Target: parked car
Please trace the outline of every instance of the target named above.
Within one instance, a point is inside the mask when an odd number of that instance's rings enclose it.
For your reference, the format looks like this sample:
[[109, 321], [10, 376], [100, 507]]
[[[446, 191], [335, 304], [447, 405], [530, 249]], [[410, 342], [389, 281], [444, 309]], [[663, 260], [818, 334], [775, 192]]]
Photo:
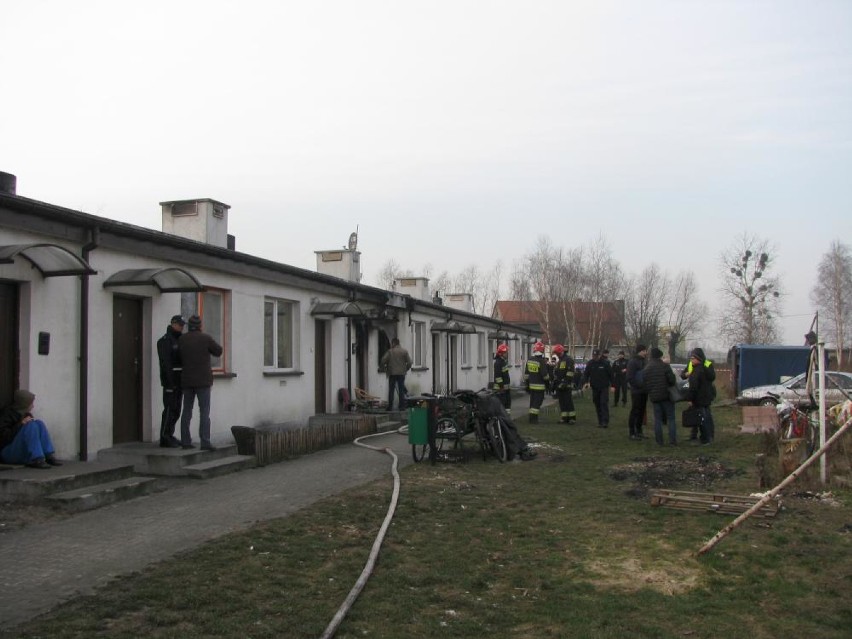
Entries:
[[686, 368], [686, 364], [679, 364], [675, 363], [670, 365], [674, 372], [677, 379], [677, 384], [679, 389], [683, 390], [688, 388], [688, 379], [682, 379], [681, 376], [683, 372]]
[[[786, 400], [798, 406], [807, 405], [811, 402], [806, 389], [806, 374], [802, 373], [780, 384], [766, 385], [744, 389], [737, 398], [737, 403], [741, 405], [754, 405], [775, 406], [781, 399]], [[826, 373], [826, 405], [830, 406], [840, 403], [852, 395], [852, 374], [832, 371]]]

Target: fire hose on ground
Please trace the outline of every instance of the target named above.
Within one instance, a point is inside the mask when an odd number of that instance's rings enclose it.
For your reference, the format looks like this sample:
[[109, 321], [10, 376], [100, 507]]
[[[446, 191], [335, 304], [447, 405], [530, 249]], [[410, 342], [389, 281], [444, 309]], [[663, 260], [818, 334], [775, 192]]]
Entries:
[[[372, 573], [386, 533], [395, 513], [400, 491], [400, 478], [398, 472], [398, 456], [389, 448], [380, 448], [363, 443], [360, 441], [368, 438], [387, 435], [387, 431], [363, 436], [354, 440], [353, 444], [390, 455], [392, 459], [391, 471], [394, 478], [394, 488], [386, 516], [374, 542], [369, 556], [364, 568], [356, 582], [321, 636], [321, 639], [331, 639], [363, 589]], [[396, 431], [400, 433], [408, 428], [404, 426]]]

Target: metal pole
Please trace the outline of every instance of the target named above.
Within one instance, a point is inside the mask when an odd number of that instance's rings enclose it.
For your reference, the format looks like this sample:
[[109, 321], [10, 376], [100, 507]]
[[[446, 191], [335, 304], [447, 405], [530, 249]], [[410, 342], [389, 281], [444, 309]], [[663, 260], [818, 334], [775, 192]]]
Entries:
[[[818, 401], [819, 411], [819, 439], [820, 447], [824, 446], [827, 434], [825, 417], [826, 413], [824, 351], [824, 341], [819, 341], [817, 347], [819, 379], [819, 397]], [[827, 454], [820, 458], [820, 477], [822, 485], [827, 483]]]
[[819, 458], [822, 458], [829, 448], [846, 433], [852, 424], [852, 417], [842, 425], [842, 426], [825, 444], [773, 489], [766, 494], [748, 510], [740, 515], [732, 522], [722, 529], [697, 552], [698, 557], [708, 552], [727, 535], [764, 506], [768, 502], [776, 497], [781, 490], [794, 481], [811, 465]]

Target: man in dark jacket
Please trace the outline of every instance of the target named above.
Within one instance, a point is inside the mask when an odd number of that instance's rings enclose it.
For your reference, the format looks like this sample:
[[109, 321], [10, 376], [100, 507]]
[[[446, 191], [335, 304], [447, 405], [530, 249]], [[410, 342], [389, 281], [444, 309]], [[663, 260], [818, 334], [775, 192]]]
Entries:
[[626, 406], [627, 398], [628, 394], [626, 372], [628, 362], [623, 351], [619, 351], [618, 356], [612, 363], [612, 367], [614, 380], [614, 400], [613, 407], [617, 406], [621, 397], [622, 406]]
[[688, 393], [687, 397], [693, 407], [699, 409], [701, 413], [701, 421], [699, 427], [701, 444], [709, 444], [713, 442], [715, 434], [715, 426], [710, 406], [716, 394], [714, 383], [716, 376], [715, 369], [711, 361], [706, 358], [704, 352], [701, 348], [694, 348], [690, 354], [691, 371], [688, 380]]
[[388, 411], [392, 410], [393, 404], [394, 389], [397, 389], [398, 410], [403, 411], [406, 407], [406, 394], [405, 379], [407, 372], [412, 367], [412, 360], [407, 350], [401, 346], [398, 338], [394, 337], [391, 342], [391, 347], [383, 356], [380, 363], [380, 369], [388, 375]]
[[634, 356], [629, 360], [626, 371], [627, 382], [631, 395], [631, 409], [628, 417], [629, 437], [633, 440], [641, 440], [644, 436], [642, 431], [647, 403], [647, 398], [641, 378], [643, 374], [639, 373], [645, 368], [645, 359], [647, 352], [647, 347], [640, 343], [636, 347]]
[[585, 371], [585, 377], [592, 391], [593, 400], [596, 410], [599, 428], [607, 428], [609, 420], [609, 406], [608, 401], [609, 389], [613, 382], [612, 369], [609, 361], [599, 351], [595, 349], [592, 360], [587, 363]]
[[650, 360], [643, 370], [644, 387], [648, 400], [652, 403], [654, 411], [654, 431], [656, 443], [660, 445], [664, 445], [662, 429], [663, 415], [665, 417], [669, 432], [669, 445], [677, 445], [677, 429], [675, 419], [674, 405], [668, 387], [676, 387], [677, 379], [670, 365], [662, 360], [663, 353], [659, 348], [653, 347], [650, 352]]
[[202, 450], [216, 450], [210, 440], [210, 411], [211, 391], [213, 380], [211, 361], [211, 356], [218, 357], [222, 355], [224, 349], [209, 334], [202, 332], [202, 322], [200, 316], [194, 315], [188, 319], [189, 332], [182, 336], [179, 341], [179, 351], [182, 362], [181, 383], [183, 391], [183, 414], [181, 418], [181, 447], [185, 449], [193, 448], [190, 427], [194, 402], [197, 396], [200, 415], [199, 436]]
[[175, 315], [171, 319], [165, 333], [157, 342], [161, 386], [163, 390], [163, 408], [159, 441], [161, 447], [168, 447], [175, 448], [180, 447], [180, 442], [174, 435], [176, 423], [180, 416], [183, 395], [181, 388], [181, 374], [182, 366], [178, 342], [182, 334], [185, 323], [181, 315]]

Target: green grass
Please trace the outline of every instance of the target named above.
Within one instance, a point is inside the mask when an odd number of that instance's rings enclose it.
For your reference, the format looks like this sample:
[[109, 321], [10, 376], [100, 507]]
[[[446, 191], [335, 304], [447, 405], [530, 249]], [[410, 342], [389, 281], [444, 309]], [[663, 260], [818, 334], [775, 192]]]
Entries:
[[[627, 438], [626, 409], [615, 409], [609, 430], [593, 428], [588, 400], [579, 400], [580, 425], [568, 427], [546, 423], [531, 427], [519, 418], [521, 433], [541, 446], [536, 462], [503, 465], [476, 457], [466, 464], [416, 464], [403, 470], [400, 503], [371, 580], [338, 631], [339, 638], [463, 637], [696, 638], [850, 637], [852, 626], [849, 597], [852, 581], [850, 492], [834, 490], [838, 506], [795, 498], [785, 499], [786, 509], [774, 519], [751, 519], [701, 559], [693, 554], [732, 517], [649, 507], [646, 492], [626, 469], [647, 467], [650, 459], [683, 461], [686, 469], [703, 469], [668, 487], [702, 491], [694, 484], [704, 471], [720, 476], [705, 489], [744, 495], [758, 490], [753, 460], [764, 444], [764, 438], [737, 434], [738, 410], [716, 408], [717, 443], [710, 447], [657, 448], [652, 439], [634, 443]], [[261, 524], [246, 532], [230, 535], [131, 577], [117, 579], [94, 596], [76, 599], [6, 637], [319, 637], [359, 575], [386, 511], [392, 484], [390, 477], [325, 500], [290, 517]]]

